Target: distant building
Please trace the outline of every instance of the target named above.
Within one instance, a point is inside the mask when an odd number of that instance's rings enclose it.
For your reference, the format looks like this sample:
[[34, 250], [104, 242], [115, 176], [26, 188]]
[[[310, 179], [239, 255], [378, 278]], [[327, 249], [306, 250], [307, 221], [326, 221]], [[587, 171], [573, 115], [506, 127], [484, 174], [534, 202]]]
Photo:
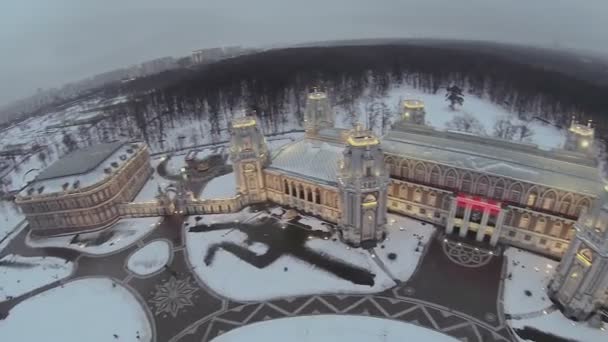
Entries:
[[15, 201], [20, 207], [26, 218], [33, 233], [40, 235], [53, 235], [92, 231], [99, 229], [117, 221], [121, 217], [117, 204], [131, 202], [151, 174], [148, 149], [144, 143], [131, 143], [115, 142], [96, 145], [78, 150], [61, 158], [39, 174], [36, 179], [18, 194]]
[[237, 56], [243, 53], [244, 49], [240, 46], [230, 46], [228, 47], [222, 47], [203, 49], [193, 51], [191, 56], [191, 60], [193, 64], [200, 64], [213, 62], [221, 59], [233, 57]]
[[141, 72], [141, 76], [144, 76], [159, 73], [168, 70], [173, 69], [177, 67], [177, 63], [174, 57], [163, 57], [156, 59], [152, 60], [141, 63], [140, 68]]

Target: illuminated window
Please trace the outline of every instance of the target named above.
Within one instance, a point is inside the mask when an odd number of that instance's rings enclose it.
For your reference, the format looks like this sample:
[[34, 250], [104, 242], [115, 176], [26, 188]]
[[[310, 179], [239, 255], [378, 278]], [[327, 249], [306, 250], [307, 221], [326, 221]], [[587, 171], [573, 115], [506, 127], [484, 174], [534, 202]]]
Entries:
[[542, 203], [542, 209], [548, 210], [552, 210], [555, 202], [555, 195], [552, 191], [544, 196]]
[[523, 214], [520, 218], [519, 223], [519, 227], [522, 228], [528, 228], [529, 223], [530, 219], [530, 216], [527, 214]]
[[562, 228], [563, 228], [561, 220], [556, 222], [554, 222], [551, 229], [550, 235], [557, 237], [560, 237], [562, 233]]
[[546, 225], [546, 219], [542, 217], [541, 217], [536, 220], [536, 224], [534, 230], [535, 232], [544, 233], [544, 232]]
[[432, 206], [436, 206], [437, 198], [437, 197], [436, 193], [432, 192], [431, 192], [428, 197], [428, 205]]
[[406, 185], [404, 184], [403, 183], [400, 187], [399, 192], [399, 197], [403, 199], [407, 199], [408, 197], [408, 190]]
[[413, 200], [417, 202], [421, 202], [422, 198], [422, 193], [420, 189], [416, 189], [414, 193], [414, 197]]
[[526, 203], [526, 205], [530, 206], [534, 206], [537, 198], [537, 194], [533, 192], [529, 194]]

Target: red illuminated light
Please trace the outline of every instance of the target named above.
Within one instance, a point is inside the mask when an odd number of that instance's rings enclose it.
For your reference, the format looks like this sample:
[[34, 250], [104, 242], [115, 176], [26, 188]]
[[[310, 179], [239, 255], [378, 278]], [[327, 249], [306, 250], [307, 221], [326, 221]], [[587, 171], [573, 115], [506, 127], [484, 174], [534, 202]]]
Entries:
[[472, 209], [482, 211], [487, 209], [492, 213], [496, 213], [500, 212], [501, 208], [500, 203], [492, 200], [487, 199], [483, 200], [478, 197], [468, 197], [465, 195], [458, 195], [456, 198], [458, 207], [466, 207], [466, 205], [471, 205]]

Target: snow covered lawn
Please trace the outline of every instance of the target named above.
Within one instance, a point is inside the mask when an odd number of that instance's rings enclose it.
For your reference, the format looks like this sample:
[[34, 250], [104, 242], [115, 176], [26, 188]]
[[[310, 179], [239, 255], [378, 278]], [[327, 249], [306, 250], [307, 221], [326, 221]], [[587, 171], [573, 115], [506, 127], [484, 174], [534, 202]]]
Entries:
[[413, 324], [386, 319], [361, 316], [337, 315], [316, 315], [277, 319], [259, 322], [232, 330], [215, 338], [212, 342], [245, 342], [254, 341], [277, 342], [289, 341], [300, 342], [333, 342], [338, 341], [361, 342], [387, 342], [420, 341], [449, 342], [458, 340], [447, 335]]
[[257, 255], [263, 255], [269, 247], [262, 243], [247, 244], [247, 234], [235, 229], [228, 229], [206, 232], [189, 232], [187, 228], [201, 224], [208, 224], [224, 222], [238, 224], [234, 221], [245, 222], [270, 215], [265, 212], [252, 213], [249, 207], [238, 213], [202, 216], [198, 222], [193, 217], [189, 217], [185, 235], [189, 260], [198, 277], [212, 289], [222, 295], [235, 300], [262, 300], [290, 296], [327, 293], [374, 293], [382, 291], [395, 285], [391, 278], [376, 265], [370, 254], [360, 249], [353, 249], [338, 241], [326, 240], [314, 238], [306, 242], [306, 246], [318, 252], [366, 269], [375, 275], [373, 286], [359, 285], [338, 277], [290, 255], [283, 255], [265, 268], [257, 268], [221, 248], [216, 252], [214, 260], [209, 266], [205, 264], [204, 260], [210, 246], [222, 242], [231, 242], [246, 248]]
[[64, 278], [68, 277], [72, 273], [74, 266], [71, 262], [59, 258], [51, 257], [25, 257], [10, 254], [0, 260], [0, 302], [19, 296]]
[[128, 258], [127, 267], [130, 271], [140, 276], [144, 276], [152, 274], [160, 270], [169, 262], [171, 254], [170, 255], [171, 247], [168, 241], [158, 240], [149, 243], [135, 252]]
[[156, 161], [156, 160], [151, 163], [154, 171], [150, 176], [140, 191], [134, 199], [133, 202], [141, 202], [156, 201], [156, 195], [158, 194], [158, 190], [159, 186], [163, 189], [171, 182], [167, 180], [158, 175], [155, 165], [156, 165], [161, 161]]
[[24, 228], [25, 225], [18, 226], [25, 218], [14, 203], [0, 200], [0, 251], [6, 246], [15, 235], [19, 233], [20, 229]]
[[512, 315], [531, 314], [520, 319], [512, 319], [508, 321], [513, 329], [522, 329], [529, 327], [568, 339], [584, 342], [601, 341], [608, 340], [608, 331], [604, 331], [590, 327], [585, 322], [575, 322], [568, 319], [558, 310], [551, 312], [551, 309], [544, 311], [550, 307], [552, 303], [546, 294], [546, 287], [557, 265], [555, 261], [509, 246], [505, 252], [508, 259], [507, 277], [504, 288], [504, 300], [505, 312]]
[[[392, 276], [403, 282], [407, 281], [415, 271], [424, 250], [435, 230], [433, 225], [409, 218], [397, 215], [389, 214], [388, 216], [387, 239], [374, 249], [376, 254], [388, 269]], [[396, 258], [393, 260], [388, 256], [393, 252]]]
[[[516, 115], [490, 101], [465, 92], [463, 106], [454, 111], [449, 108], [445, 98], [446, 91], [444, 87], [435, 94], [424, 92], [406, 84], [392, 84], [386, 96], [375, 101], [384, 104], [393, 111], [392, 122], [397, 121], [401, 111], [400, 100], [411, 99], [423, 100], [425, 107], [427, 124], [439, 130], [451, 129], [448, 123], [458, 116], [467, 116], [475, 118], [480, 123], [480, 127], [471, 133], [493, 136], [494, 132], [494, 126], [499, 120], [506, 119], [510, 121], [513, 126], [524, 125], [532, 131], [533, 135], [526, 139], [528, 142], [536, 144], [543, 149], [561, 148], [565, 141], [565, 131], [537, 120], [525, 121], [518, 119]], [[358, 99], [359, 122], [368, 122], [367, 118], [370, 102], [369, 98], [365, 96]], [[351, 128], [348, 111], [341, 107], [334, 108], [338, 114], [335, 121], [338, 127]], [[525, 113], [527, 117], [533, 117], [535, 113]]]
[[200, 197], [204, 199], [215, 199], [235, 197], [236, 193], [236, 183], [235, 174], [232, 172], [227, 174], [217, 177], [208, 182], [201, 193]]
[[14, 307], [6, 319], [0, 321], [0, 335], [3, 341], [59, 341], [64, 342], [151, 341], [152, 337], [152, 327], [144, 310], [138, 301], [126, 288], [106, 278], [89, 278], [76, 280], [34, 296]]
[[35, 248], [54, 247], [61, 247], [71, 249], [88, 254], [97, 255], [103, 255], [119, 251], [131, 245], [149, 233], [160, 224], [161, 217], [147, 217], [145, 218], [130, 218], [122, 219], [112, 226], [96, 232], [54, 237], [34, 237], [29, 234], [26, 239], [26, 243], [31, 247]]

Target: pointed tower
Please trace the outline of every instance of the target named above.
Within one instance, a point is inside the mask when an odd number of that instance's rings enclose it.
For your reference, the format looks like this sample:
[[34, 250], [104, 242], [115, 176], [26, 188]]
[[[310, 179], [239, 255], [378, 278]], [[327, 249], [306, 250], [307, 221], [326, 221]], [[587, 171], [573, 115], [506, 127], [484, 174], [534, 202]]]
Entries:
[[567, 136], [565, 144], [564, 149], [581, 153], [588, 155], [590, 157], [595, 157], [594, 142], [594, 136], [595, 130], [591, 124], [591, 120], [588, 121], [587, 125], [579, 124], [573, 116], [571, 124], [567, 132]]
[[334, 127], [334, 120], [329, 100], [326, 93], [314, 88], [313, 92], [308, 94], [304, 118], [304, 126], [307, 136], [315, 136], [321, 128], [330, 128]]
[[406, 123], [418, 125], [425, 125], [425, 113], [426, 115], [425, 109], [424, 102], [420, 100], [413, 99], [409, 99], [402, 102], [403, 111], [402, 116], [402, 121]]
[[563, 309], [564, 315], [576, 320], [584, 320], [590, 317], [599, 308], [608, 306], [608, 185], [595, 202], [590, 212], [582, 214], [574, 225], [576, 233], [556, 270], [555, 274], [548, 287], [548, 294]]
[[384, 162], [384, 157], [379, 140], [371, 131], [363, 130], [360, 124], [350, 133], [339, 167], [338, 176], [338, 186], [340, 194], [340, 206], [342, 213], [339, 223], [339, 228], [342, 232], [342, 239], [349, 244], [366, 248], [375, 246], [376, 242], [383, 239], [386, 233], [387, 211], [387, 187], [389, 183], [389, 177]]
[[236, 178], [237, 190], [244, 198], [247, 203], [256, 203], [266, 201], [266, 194], [264, 180], [262, 170], [270, 163], [269, 154], [265, 139], [258, 128], [255, 118], [250, 116], [246, 116], [234, 119], [231, 125], [231, 136], [230, 157], [233, 164], [234, 173]]

